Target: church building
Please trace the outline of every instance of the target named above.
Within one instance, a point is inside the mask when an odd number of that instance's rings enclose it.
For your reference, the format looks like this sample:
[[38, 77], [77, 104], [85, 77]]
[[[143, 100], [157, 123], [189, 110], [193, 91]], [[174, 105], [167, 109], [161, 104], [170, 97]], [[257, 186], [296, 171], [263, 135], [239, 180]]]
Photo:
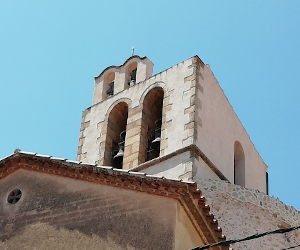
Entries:
[[[96, 77], [92, 105], [83, 111], [76, 161], [17, 150], [11, 155], [0, 160], [0, 240], [0, 249], [137, 249], [186, 250], [230, 239], [242, 238], [253, 234], [300, 224], [299, 212], [268, 195], [268, 168], [261, 158], [211, 70], [198, 56], [194, 56], [153, 76], [153, 64], [148, 58], [135, 55], [128, 58], [121, 66], [109, 66]], [[300, 240], [300, 235], [296, 231], [283, 235], [268, 236], [235, 244], [230, 248], [239, 249], [278, 249], [293, 246]], [[219, 246], [210, 249], [228, 250], [230, 246]]]

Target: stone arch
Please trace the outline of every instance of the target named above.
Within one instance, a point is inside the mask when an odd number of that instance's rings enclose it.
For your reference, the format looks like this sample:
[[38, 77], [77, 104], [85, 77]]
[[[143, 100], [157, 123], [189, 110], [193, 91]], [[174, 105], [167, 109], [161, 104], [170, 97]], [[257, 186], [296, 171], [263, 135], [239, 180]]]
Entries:
[[234, 184], [240, 185], [245, 187], [245, 156], [243, 148], [240, 142], [239, 141], [235, 141], [234, 146]]
[[160, 153], [160, 148], [162, 125], [163, 109], [164, 89], [158, 85], [154, 85], [146, 94], [143, 99], [142, 106], [141, 138], [140, 143], [145, 146], [140, 148], [139, 157], [141, 160], [143, 162], [159, 157]]
[[124, 152], [125, 144], [125, 139], [127, 122], [128, 114], [128, 103], [123, 100], [118, 100], [118, 102], [111, 106], [108, 112], [107, 112], [105, 121], [106, 127], [106, 133], [104, 145], [104, 154], [103, 165], [107, 165], [112, 166], [116, 168], [122, 168], [123, 159], [123, 155], [121, 154], [117, 157], [115, 157], [118, 152]]
[[166, 93], [166, 88], [165, 83], [161, 81], [158, 81], [154, 83], [147, 87], [142, 94], [140, 98], [140, 101], [139, 102], [142, 107], [145, 98], [148, 93], [154, 88], [158, 87], [163, 88], [161, 89], [165, 92], [163, 93]]
[[129, 109], [131, 108], [131, 106], [132, 100], [128, 98], [121, 98], [117, 100], [112, 103], [107, 110], [105, 117], [105, 121], [107, 124], [108, 118], [108, 117], [113, 108], [118, 104], [122, 102], [126, 103]]

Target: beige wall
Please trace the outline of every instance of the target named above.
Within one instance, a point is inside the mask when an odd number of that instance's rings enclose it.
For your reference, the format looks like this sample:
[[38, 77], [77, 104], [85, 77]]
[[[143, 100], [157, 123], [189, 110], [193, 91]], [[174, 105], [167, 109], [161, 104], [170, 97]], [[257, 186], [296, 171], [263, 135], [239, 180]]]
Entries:
[[[200, 240], [188, 219], [177, 200], [149, 194], [102, 185], [20, 169], [0, 181], [0, 219], [1, 223], [0, 238], [3, 242], [0, 248], [9, 250], [20, 249], [159, 249], [163, 250], [170, 249], [175, 249], [175, 237], [178, 229], [184, 236], [181, 240], [187, 239], [184, 243], [176, 241], [176, 245], [185, 246], [196, 246]], [[20, 201], [13, 205], [7, 203], [7, 194], [18, 187], [23, 193]], [[182, 222], [183, 218], [188, 221]]]
[[208, 166], [202, 159], [201, 157], [197, 156], [192, 151], [187, 151], [176, 155], [172, 157], [154, 164], [146, 168], [141, 170], [141, 172], [144, 172], [150, 175], [161, 176], [170, 179], [181, 179], [185, 181], [191, 181], [201, 179], [213, 179], [218, 180], [220, 179]]
[[176, 219], [175, 240], [175, 245], [174, 249], [179, 250], [186, 250], [199, 246], [205, 245], [200, 238], [198, 234], [186, 213], [183, 208], [178, 202], [177, 205], [177, 215]]
[[245, 155], [245, 186], [249, 188], [255, 188], [266, 193], [266, 179], [265, 179], [267, 167], [261, 158], [250, 139], [249, 136], [238, 118], [220, 86], [215, 78], [208, 65], [207, 64], [202, 72], [203, 78], [199, 77], [199, 81], [203, 88], [203, 93], [199, 90], [197, 94], [202, 101], [202, 109], [197, 111], [202, 120], [202, 127], [198, 127], [197, 145], [204, 153], [233, 184], [234, 178], [234, 173], [233, 169], [234, 163], [234, 145], [235, 141], [239, 141], [243, 148]]

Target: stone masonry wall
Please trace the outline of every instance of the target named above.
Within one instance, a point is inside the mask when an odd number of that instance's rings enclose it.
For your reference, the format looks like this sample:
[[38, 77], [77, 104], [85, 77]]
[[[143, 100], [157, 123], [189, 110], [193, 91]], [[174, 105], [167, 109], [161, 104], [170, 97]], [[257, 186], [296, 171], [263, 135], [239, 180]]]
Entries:
[[[210, 180], [198, 179], [197, 182], [199, 188], [202, 192], [206, 199], [206, 203], [210, 205], [211, 211], [219, 222], [225, 236], [229, 239], [239, 239], [257, 233], [261, 233], [266, 231], [300, 225], [300, 212], [294, 208], [285, 204], [278, 199], [267, 195], [255, 189], [249, 189], [220, 180]], [[300, 241], [300, 231], [296, 230], [285, 234], [278, 234], [270, 235], [257, 239], [231, 245], [235, 250], [241, 249], [245, 250], [270, 249], [276, 250], [293, 246], [298, 245]]]

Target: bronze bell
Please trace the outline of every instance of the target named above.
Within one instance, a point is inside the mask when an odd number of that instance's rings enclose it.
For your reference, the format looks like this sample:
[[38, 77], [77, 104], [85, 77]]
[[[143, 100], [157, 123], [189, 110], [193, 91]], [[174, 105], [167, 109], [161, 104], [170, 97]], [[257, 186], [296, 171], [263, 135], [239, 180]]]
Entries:
[[124, 151], [120, 148], [118, 152], [113, 158], [114, 159], [119, 157], [123, 157], [124, 155]]

